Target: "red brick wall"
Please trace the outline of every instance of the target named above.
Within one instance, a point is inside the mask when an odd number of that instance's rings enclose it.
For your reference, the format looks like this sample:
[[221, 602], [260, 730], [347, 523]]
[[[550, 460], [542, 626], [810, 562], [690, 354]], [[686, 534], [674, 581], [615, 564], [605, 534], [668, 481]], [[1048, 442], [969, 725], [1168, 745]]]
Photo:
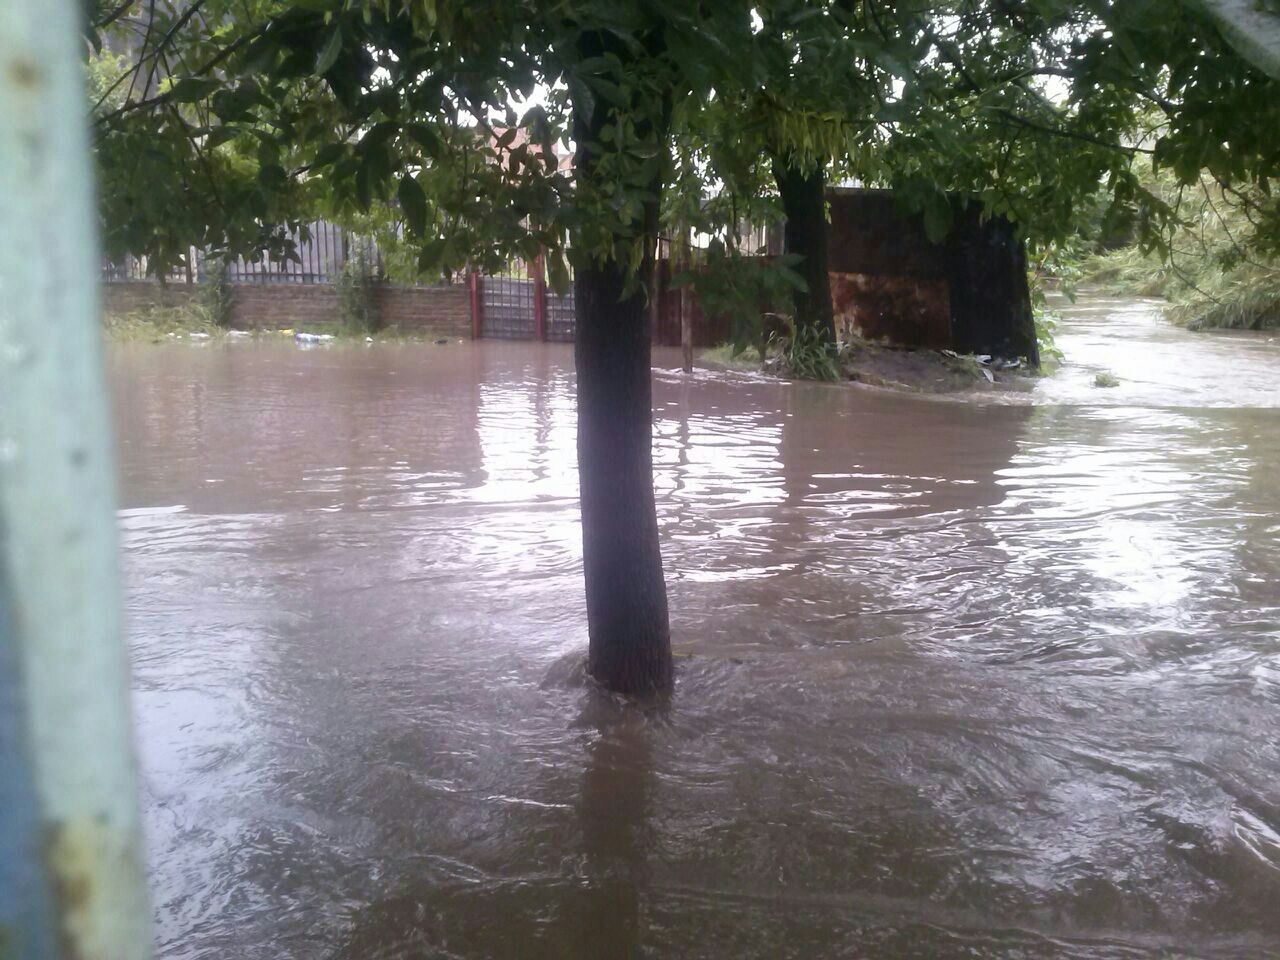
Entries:
[[472, 334], [471, 308], [468, 287], [464, 282], [445, 286], [417, 287], [386, 286], [379, 289], [379, 309], [383, 324], [407, 330], [428, 330], [452, 337], [470, 338]]
[[196, 288], [187, 285], [169, 284], [164, 286], [149, 282], [120, 282], [101, 284], [104, 311], [108, 313], [127, 313], [152, 307], [172, 308], [190, 305], [196, 294]]
[[[243, 329], [323, 328], [336, 325], [340, 321], [337, 291], [329, 284], [261, 283], [233, 285], [232, 327]], [[381, 319], [386, 326], [408, 331], [424, 331], [451, 337], [471, 337], [470, 306], [467, 287], [463, 284], [422, 287], [377, 286], [374, 295]], [[148, 282], [123, 282], [102, 284], [104, 308], [107, 312], [124, 313], [153, 306], [172, 307], [189, 305], [196, 296], [199, 288], [178, 284], [161, 285]]]

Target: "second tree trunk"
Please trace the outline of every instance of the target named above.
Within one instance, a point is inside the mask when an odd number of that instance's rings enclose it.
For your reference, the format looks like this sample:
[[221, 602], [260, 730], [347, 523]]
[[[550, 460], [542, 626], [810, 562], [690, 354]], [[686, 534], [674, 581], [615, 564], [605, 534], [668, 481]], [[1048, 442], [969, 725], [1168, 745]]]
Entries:
[[810, 328], [832, 344], [836, 340], [828, 267], [826, 210], [825, 203], [825, 174], [821, 165], [800, 166], [793, 161], [776, 158], [773, 163], [774, 174], [785, 214], [784, 237], [784, 253], [798, 255], [802, 258], [795, 268], [807, 285], [807, 291], [797, 291], [794, 300], [796, 328]]

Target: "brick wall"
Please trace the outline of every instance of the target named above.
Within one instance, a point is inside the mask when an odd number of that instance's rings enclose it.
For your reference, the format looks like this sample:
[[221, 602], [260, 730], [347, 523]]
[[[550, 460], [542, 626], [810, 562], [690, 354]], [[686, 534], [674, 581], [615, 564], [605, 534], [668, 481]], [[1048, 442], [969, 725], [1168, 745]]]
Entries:
[[460, 283], [444, 286], [420, 287], [385, 286], [379, 290], [379, 308], [383, 322], [407, 330], [431, 330], [451, 337], [468, 338], [473, 334], [469, 292], [466, 284]]
[[[233, 285], [232, 326], [239, 329], [320, 329], [336, 325], [340, 319], [337, 291], [329, 284], [255, 283]], [[417, 287], [378, 286], [374, 294], [383, 324], [407, 331], [422, 331], [446, 336], [467, 338], [471, 336], [470, 303], [466, 284]], [[148, 282], [122, 282], [102, 284], [104, 308], [108, 313], [125, 313], [154, 306], [177, 307], [189, 305], [197, 295], [199, 288], [178, 284], [161, 285]]]
[[164, 286], [148, 282], [103, 283], [101, 287], [104, 311], [108, 313], [127, 313], [152, 307], [174, 308], [190, 305], [196, 294], [196, 289], [186, 285], [169, 284]]

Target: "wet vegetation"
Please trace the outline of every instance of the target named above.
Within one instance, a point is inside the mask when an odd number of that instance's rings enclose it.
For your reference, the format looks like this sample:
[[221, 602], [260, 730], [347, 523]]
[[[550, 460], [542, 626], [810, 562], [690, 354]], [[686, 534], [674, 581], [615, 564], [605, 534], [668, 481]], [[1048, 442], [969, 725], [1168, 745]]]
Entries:
[[1167, 174], [1153, 174], [1147, 164], [1143, 183], [1169, 209], [1170, 225], [1162, 243], [1142, 244], [1135, 239], [1118, 246], [1114, 235], [1095, 245], [1095, 251], [1081, 259], [1076, 277], [1080, 283], [1114, 294], [1164, 298], [1168, 302], [1164, 313], [1171, 321], [1195, 329], [1222, 328], [1245, 329], [1272, 329], [1280, 327], [1280, 259], [1268, 219], [1275, 216], [1276, 202], [1258, 187], [1224, 187], [1206, 175], [1190, 186], [1181, 184]]
[[335, 283], [335, 287], [338, 297], [338, 321], [340, 329], [346, 334], [358, 336], [371, 336], [381, 331], [384, 326], [379, 310], [373, 287], [376, 282], [366, 247], [358, 243], [354, 255], [343, 267]]
[[222, 325], [212, 321], [197, 304], [165, 306], [155, 305], [128, 311], [105, 311], [103, 317], [104, 333], [110, 340], [160, 342], [170, 339], [195, 337], [199, 339], [226, 336], [227, 330]]
[[197, 302], [197, 311], [203, 320], [221, 328], [231, 328], [233, 305], [233, 296], [228, 263], [224, 258], [214, 258], [206, 263], [206, 276], [199, 289], [199, 296]]

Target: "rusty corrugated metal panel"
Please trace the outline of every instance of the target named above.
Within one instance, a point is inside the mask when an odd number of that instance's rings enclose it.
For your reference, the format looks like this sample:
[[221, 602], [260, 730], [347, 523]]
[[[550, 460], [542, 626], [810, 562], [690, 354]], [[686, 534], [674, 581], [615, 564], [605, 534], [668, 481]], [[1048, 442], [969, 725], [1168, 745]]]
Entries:
[[842, 339], [854, 334], [907, 346], [943, 349], [951, 345], [949, 286], [944, 278], [923, 278], [832, 272], [830, 276], [837, 333]]
[[902, 214], [891, 192], [882, 190], [856, 189], [838, 189], [828, 193], [830, 216], [828, 251], [829, 269], [834, 273], [858, 273], [879, 276], [900, 276], [935, 278], [946, 276], [946, 246], [928, 241], [921, 216]]

